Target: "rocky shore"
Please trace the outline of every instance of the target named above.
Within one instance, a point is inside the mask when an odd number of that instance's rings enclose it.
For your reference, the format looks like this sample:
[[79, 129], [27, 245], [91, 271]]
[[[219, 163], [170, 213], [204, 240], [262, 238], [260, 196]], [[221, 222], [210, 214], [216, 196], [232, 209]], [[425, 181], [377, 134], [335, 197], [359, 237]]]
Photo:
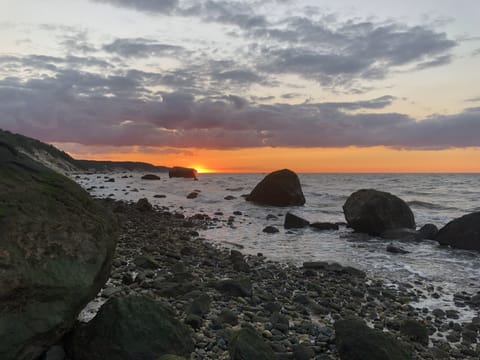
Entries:
[[[368, 278], [363, 271], [333, 263], [318, 262], [306, 263], [301, 267], [272, 262], [261, 255], [253, 256], [215, 246], [199, 236], [201, 230], [213, 225], [214, 220], [201, 213], [186, 219], [181, 213], [172, 213], [166, 208], [153, 208], [146, 199], [134, 204], [106, 200], [102, 201], [117, 215], [121, 229], [110, 280], [97, 298], [96, 303], [136, 296], [167, 304], [173, 311], [176, 329], [182, 333], [188, 327], [188, 344], [173, 353], [185, 357], [161, 357], [164, 359], [352, 359], [479, 359], [480, 348], [477, 344], [480, 319], [475, 317], [470, 323], [459, 323], [455, 314], [414, 308], [410, 303], [422, 295], [413, 286], [401, 285], [394, 289], [377, 280]], [[77, 352], [70, 357], [77, 359], [86, 358]], [[141, 330], [131, 328], [133, 340], [136, 332]], [[123, 316], [116, 313], [117, 321]], [[67, 353], [71, 351], [65, 341]]]

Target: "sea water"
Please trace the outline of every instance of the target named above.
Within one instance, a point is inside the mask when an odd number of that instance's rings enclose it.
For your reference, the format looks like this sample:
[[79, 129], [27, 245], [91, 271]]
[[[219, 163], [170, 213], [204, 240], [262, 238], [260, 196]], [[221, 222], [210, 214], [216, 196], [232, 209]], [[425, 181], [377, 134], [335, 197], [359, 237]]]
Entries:
[[[339, 231], [318, 231], [308, 228], [288, 231], [282, 228], [285, 212], [291, 212], [312, 222], [345, 222], [342, 207], [351, 192], [361, 189], [376, 189], [397, 195], [409, 204], [415, 216], [417, 227], [430, 222], [440, 227], [457, 217], [480, 210], [480, 174], [298, 174], [306, 200], [305, 206], [281, 208], [256, 205], [247, 201], [241, 196], [249, 193], [266, 174], [199, 174], [199, 182], [188, 179], [169, 179], [167, 174], [160, 174], [161, 179], [157, 181], [142, 180], [139, 173], [117, 174], [82, 174], [76, 180], [86, 188], [97, 186], [89, 191], [95, 196], [135, 201], [146, 196], [153, 205], [165, 206], [188, 215], [203, 213], [219, 219], [219, 223], [201, 234], [207, 240], [221, 245], [239, 247], [243, 252], [253, 254], [261, 253], [273, 260], [301, 265], [305, 261], [332, 261], [356, 267], [373, 277], [380, 278], [394, 286], [400, 283], [421, 284], [437, 294], [433, 297], [428, 296], [415, 305], [420, 307], [454, 309], [453, 294], [463, 291], [475, 295], [480, 289], [480, 253], [441, 247], [435, 241], [407, 242], [386, 240], [362, 234], [353, 233], [351, 229], [341, 226]], [[391, 243], [410, 252], [402, 255], [386, 252], [386, 246]], [[479, 314], [469, 308], [459, 308], [461, 318], [466, 320]], [[262, 231], [268, 225], [276, 226], [281, 232], [274, 234], [267, 234]], [[186, 199], [187, 194], [195, 190], [199, 192], [197, 199]], [[105, 182], [106, 178], [114, 177], [116, 182]], [[228, 222], [234, 212], [241, 213]], [[224, 198], [229, 195], [235, 197], [232, 201]], [[275, 215], [274, 219], [267, 219], [267, 215]], [[155, 195], [166, 195], [156, 199]]]

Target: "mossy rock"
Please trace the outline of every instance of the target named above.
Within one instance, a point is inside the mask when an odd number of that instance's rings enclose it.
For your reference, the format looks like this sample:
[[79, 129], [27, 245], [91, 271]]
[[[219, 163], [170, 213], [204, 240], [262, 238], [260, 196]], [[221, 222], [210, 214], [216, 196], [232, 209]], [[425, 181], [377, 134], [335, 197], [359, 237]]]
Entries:
[[272, 360], [276, 359], [275, 354], [271, 348], [255, 330], [249, 327], [244, 327], [232, 337], [229, 348], [230, 358], [233, 360], [249, 360], [253, 359], [258, 360]]
[[143, 297], [130, 296], [111, 299], [103, 305], [94, 319], [87, 324], [75, 330], [73, 337], [73, 352], [72, 357], [76, 360], [128, 360], [133, 359], [156, 360], [163, 355], [189, 356], [194, 349], [190, 330], [175, 317], [172, 309], [166, 305]]
[[0, 172], [0, 359], [5, 360], [24, 360], [35, 359], [47, 348], [59, 340], [73, 325], [80, 311], [98, 292], [108, 278], [116, 240], [116, 223], [113, 217], [93, 200], [81, 187], [66, 177], [47, 168], [16, 150], [15, 146], [0, 138]]
[[337, 349], [342, 360], [409, 360], [413, 359], [409, 350], [404, 347], [401, 343], [392, 336], [381, 331], [369, 328], [361, 319], [347, 319], [335, 322], [336, 341]]
[[429, 342], [429, 332], [427, 327], [425, 324], [413, 319], [406, 319], [401, 323], [400, 328], [400, 332], [404, 335], [410, 340], [427, 346]]

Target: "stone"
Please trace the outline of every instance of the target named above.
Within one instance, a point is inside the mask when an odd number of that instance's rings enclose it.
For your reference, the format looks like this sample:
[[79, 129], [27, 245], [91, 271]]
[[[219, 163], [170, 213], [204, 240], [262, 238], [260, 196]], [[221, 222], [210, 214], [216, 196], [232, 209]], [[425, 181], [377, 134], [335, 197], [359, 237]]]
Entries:
[[374, 236], [378, 236], [387, 230], [402, 228], [415, 229], [415, 223], [414, 216], [409, 206], [401, 199], [396, 196], [389, 193], [370, 189], [355, 191], [349, 197], [343, 206], [345, 218], [349, 226], [357, 232], [366, 233]]
[[315, 357], [315, 353], [314, 349], [310, 346], [307, 346], [303, 344], [299, 344], [299, 345], [294, 346], [293, 351], [294, 359], [297, 360], [307, 360], [314, 359]]
[[190, 330], [175, 317], [172, 309], [164, 304], [140, 296], [127, 296], [129, 297], [115, 298], [110, 300], [101, 307], [95, 318], [85, 325], [81, 326], [74, 331], [72, 340], [71, 357], [77, 360], [104, 360], [155, 359], [163, 355], [170, 354], [188, 357], [194, 348]]
[[206, 293], [202, 293], [199, 295], [192, 301], [187, 309], [187, 314], [191, 314], [196, 315], [201, 317], [205, 315], [210, 311], [211, 297]]
[[272, 360], [276, 359], [275, 354], [271, 348], [262, 338], [260, 334], [250, 327], [244, 327], [236, 333], [233, 336], [228, 349], [231, 360]]
[[435, 240], [435, 236], [437, 235], [439, 230], [437, 226], [433, 224], [426, 224], [420, 228], [417, 235], [416, 240], [425, 240], [423, 239], [430, 240]]
[[400, 328], [400, 332], [410, 340], [421, 344], [427, 346], [429, 342], [429, 333], [428, 329], [426, 325], [418, 321], [411, 319], [406, 319], [401, 323]]
[[178, 167], [174, 167], [169, 170], [169, 178], [191, 178], [197, 180], [197, 172], [196, 170], [192, 168]]
[[410, 252], [398, 247], [397, 247], [391, 244], [390, 244], [388, 245], [387, 246], [386, 251], [395, 254], [407, 254]]
[[18, 151], [9, 142], [10, 135], [0, 130], [0, 208], [0, 360], [35, 360], [72, 328], [78, 315], [88, 302], [93, 299], [108, 279], [117, 237], [117, 224], [112, 214], [96, 202], [78, 184], [64, 176], [49, 169]]
[[283, 207], [290, 206], [299, 206], [305, 204], [305, 199], [298, 176], [293, 171], [286, 169], [273, 172], [268, 175], [259, 183], [255, 187], [251, 193], [245, 199], [254, 203], [259, 204]]
[[160, 180], [160, 177], [156, 175], [152, 174], [146, 174], [141, 177], [142, 180]]
[[194, 199], [198, 197], [198, 193], [196, 192], [191, 192], [187, 195], [187, 199]]
[[465, 215], [450, 222], [441, 229], [435, 237], [435, 240], [439, 242], [442, 245], [447, 245], [455, 248], [480, 251], [480, 212], [478, 212]]
[[230, 296], [237, 297], [252, 297], [252, 284], [248, 278], [240, 278], [238, 279], [232, 279], [220, 280], [215, 283], [214, 286], [216, 289]]
[[392, 336], [382, 331], [369, 328], [361, 319], [356, 319], [352, 318], [350, 319], [340, 320], [335, 322], [336, 344], [341, 360], [412, 360], [412, 354]]
[[271, 234], [278, 233], [279, 231], [279, 229], [273, 226], [269, 226], [265, 227], [262, 231], [265, 233]]
[[137, 267], [145, 269], [156, 269], [160, 267], [160, 266], [153, 258], [148, 255], [140, 255], [133, 260], [133, 262]]
[[325, 222], [315, 222], [310, 224], [310, 227], [316, 230], [322, 231], [327, 230], [339, 230], [339, 225], [337, 224]]
[[150, 203], [147, 198], [142, 198], [137, 201], [136, 206], [137, 210], [144, 212], [152, 211], [153, 210], [153, 206]]
[[238, 316], [232, 311], [228, 309], [226, 309], [221, 311], [217, 319], [222, 324], [228, 324], [234, 326], [238, 324]]
[[299, 228], [303, 228], [309, 225], [308, 221], [289, 212], [287, 212], [285, 216], [284, 223], [284, 228], [286, 229]]
[[225, 196], [224, 199], [227, 200], [232, 200], [236, 199], [236, 197], [231, 195], [227, 195], [229, 196]]

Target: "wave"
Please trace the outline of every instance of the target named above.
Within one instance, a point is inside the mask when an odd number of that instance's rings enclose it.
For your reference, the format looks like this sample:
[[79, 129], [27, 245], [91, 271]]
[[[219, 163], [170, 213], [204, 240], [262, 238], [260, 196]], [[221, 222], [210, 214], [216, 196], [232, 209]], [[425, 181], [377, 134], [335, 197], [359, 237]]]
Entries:
[[444, 206], [437, 204], [432, 203], [418, 200], [415, 200], [407, 202], [408, 205], [412, 207], [428, 209], [435, 210], [458, 210], [457, 208], [453, 207]]

